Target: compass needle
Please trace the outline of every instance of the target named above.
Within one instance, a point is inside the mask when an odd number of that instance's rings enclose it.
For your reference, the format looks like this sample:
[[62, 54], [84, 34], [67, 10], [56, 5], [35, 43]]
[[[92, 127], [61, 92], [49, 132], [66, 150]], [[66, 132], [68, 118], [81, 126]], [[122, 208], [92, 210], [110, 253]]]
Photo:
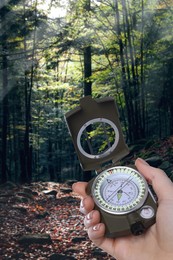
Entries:
[[122, 196], [123, 192], [124, 191], [120, 190], [117, 192], [117, 197], [119, 202]]

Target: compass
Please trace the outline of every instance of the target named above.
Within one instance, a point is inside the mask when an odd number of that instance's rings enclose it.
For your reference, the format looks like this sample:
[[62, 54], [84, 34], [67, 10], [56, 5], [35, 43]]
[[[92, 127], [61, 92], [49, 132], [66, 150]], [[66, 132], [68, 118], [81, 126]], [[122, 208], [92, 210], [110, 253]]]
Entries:
[[114, 167], [109, 169], [102, 172], [95, 180], [92, 186], [92, 193], [94, 200], [98, 207], [102, 208], [106, 212], [117, 215], [126, 214], [138, 209], [143, 205], [147, 197], [148, 191], [148, 186], [145, 179], [140, 175], [140, 173], [133, 169], [128, 167]]
[[139, 173], [135, 167], [117, 166], [120, 160], [130, 152], [124, 140], [116, 104], [113, 98], [109, 97], [95, 100], [90, 96], [80, 99], [80, 106], [68, 112], [65, 116], [66, 120], [81, 166], [84, 171], [94, 170], [98, 175], [89, 182], [86, 190], [88, 194], [92, 196], [95, 203], [95, 208], [100, 211], [101, 221], [105, 224], [106, 230], [105, 236], [109, 237], [118, 237], [130, 235], [139, 235], [145, 232], [145, 230], [155, 223], [157, 208], [157, 203], [144, 177]]

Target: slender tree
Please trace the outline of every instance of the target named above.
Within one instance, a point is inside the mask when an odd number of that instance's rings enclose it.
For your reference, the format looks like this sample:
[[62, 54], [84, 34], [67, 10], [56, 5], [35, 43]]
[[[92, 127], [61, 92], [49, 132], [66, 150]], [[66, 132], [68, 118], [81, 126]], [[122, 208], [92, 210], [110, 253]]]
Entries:
[[8, 108], [8, 62], [7, 53], [8, 55], [7, 38], [8, 38], [7, 33], [6, 22], [7, 24], [6, 18], [6, 14], [10, 11], [6, 8], [5, 4], [5, 0], [4, 0], [2, 4], [2, 8], [0, 9], [0, 13], [1, 27], [3, 30], [1, 37], [1, 45], [2, 51], [1, 49], [2, 55], [2, 76], [1, 74], [2, 80], [2, 98], [1, 96], [2, 104], [1, 103], [2, 111], [2, 134], [1, 138], [2, 142], [1, 153], [1, 163], [2, 177], [1, 175], [2, 182], [6, 182], [7, 180], [7, 146], [8, 126], [8, 115], [9, 117]]
[[[91, 79], [92, 73], [92, 60], [91, 49], [91, 45], [89, 44], [84, 47], [84, 96], [92, 95], [92, 83]], [[89, 0], [85, 0], [84, 3], [84, 12], [86, 15], [86, 17], [90, 16], [89, 15], [90, 10], [91, 12], [91, 1]], [[91, 178], [91, 171], [85, 171], [83, 175], [84, 182], [85, 181], [89, 181]], [[86, 27], [88, 27], [88, 25], [87, 18], [86, 19], [84, 22]], [[87, 144], [85, 144], [85, 150], [89, 152]]]

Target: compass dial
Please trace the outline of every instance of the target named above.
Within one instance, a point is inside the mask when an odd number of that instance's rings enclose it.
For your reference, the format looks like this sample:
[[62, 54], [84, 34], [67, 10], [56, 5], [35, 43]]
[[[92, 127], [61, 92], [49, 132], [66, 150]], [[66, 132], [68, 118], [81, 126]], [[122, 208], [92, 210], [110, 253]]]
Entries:
[[141, 207], [144, 203], [146, 199], [148, 192], [148, 186], [146, 181], [141, 174], [137, 171], [131, 168], [127, 167], [123, 167], [114, 167], [106, 170], [99, 174], [94, 181], [92, 188], [92, 194], [96, 205], [106, 212], [117, 215], [124, 214], [134, 211]]

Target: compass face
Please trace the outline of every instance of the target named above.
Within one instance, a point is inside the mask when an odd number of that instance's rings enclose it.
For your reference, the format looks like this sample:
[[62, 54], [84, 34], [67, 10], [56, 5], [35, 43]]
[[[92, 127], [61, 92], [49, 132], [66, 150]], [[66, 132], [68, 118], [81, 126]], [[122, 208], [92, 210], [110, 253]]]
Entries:
[[135, 210], [141, 207], [144, 203], [148, 194], [148, 186], [146, 181], [141, 174], [137, 171], [131, 168], [127, 167], [123, 167], [114, 167], [106, 170], [99, 174], [99, 175], [94, 181], [92, 188], [92, 194], [95, 202], [97, 206], [101, 208], [103, 211], [117, 215], [126, 214]]

